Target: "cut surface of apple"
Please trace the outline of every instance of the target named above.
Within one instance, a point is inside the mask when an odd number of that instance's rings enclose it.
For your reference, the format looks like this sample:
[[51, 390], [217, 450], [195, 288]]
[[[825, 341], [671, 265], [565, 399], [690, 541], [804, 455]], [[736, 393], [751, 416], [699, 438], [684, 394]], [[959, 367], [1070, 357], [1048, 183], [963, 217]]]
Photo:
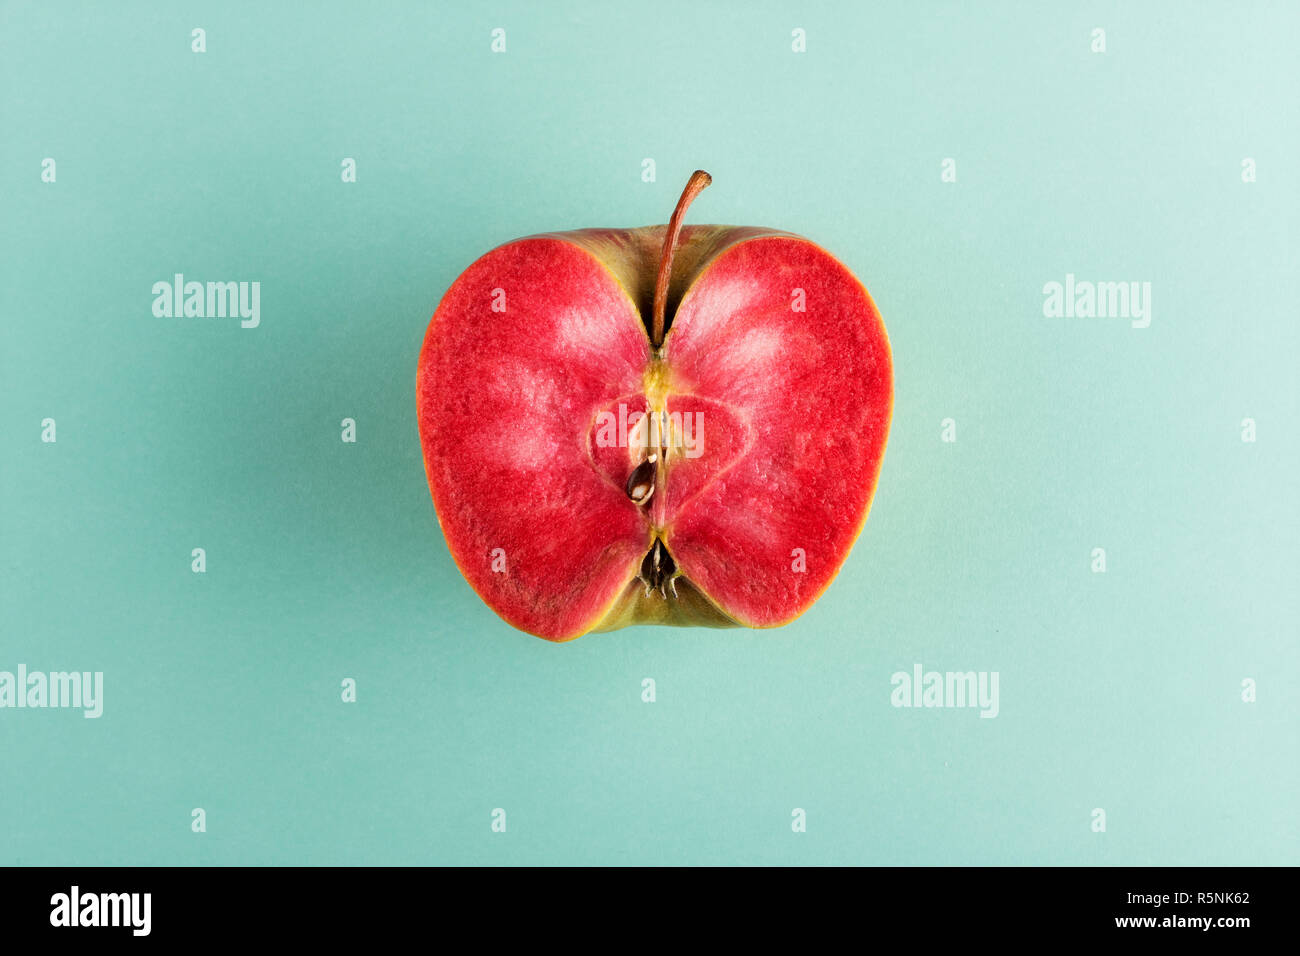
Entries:
[[417, 412], [426, 473], [440, 525], [455, 563], [481, 598], [512, 626], [555, 642], [635, 624], [771, 627], [787, 623], [805, 611], [830, 584], [864, 525], [880, 472], [892, 413], [893, 373], [885, 327], [866, 289], [843, 264], [808, 239], [764, 227], [681, 226], [686, 207], [709, 179], [696, 172], [668, 226], [582, 230], [527, 237], [496, 248], [473, 263], [446, 292], [428, 327], [417, 369]]

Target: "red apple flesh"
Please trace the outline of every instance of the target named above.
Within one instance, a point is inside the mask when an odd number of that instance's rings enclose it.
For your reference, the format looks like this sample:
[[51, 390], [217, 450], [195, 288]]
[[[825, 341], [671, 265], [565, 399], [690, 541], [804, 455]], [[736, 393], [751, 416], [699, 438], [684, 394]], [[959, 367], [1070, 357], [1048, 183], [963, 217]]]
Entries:
[[827, 589], [865, 523], [882, 464], [892, 411], [892, 363], [885, 327], [866, 289], [843, 264], [808, 239], [773, 229], [709, 225], [682, 228], [686, 206], [711, 179], [694, 173], [667, 227], [581, 230], [528, 237], [498, 247], [474, 262], [446, 292], [428, 327], [417, 369], [417, 412], [427, 477], [437, 515], [455, 563], [478, 595], [510, 625], [553, 642], [636, 624], [775, 627], [800, 616]]

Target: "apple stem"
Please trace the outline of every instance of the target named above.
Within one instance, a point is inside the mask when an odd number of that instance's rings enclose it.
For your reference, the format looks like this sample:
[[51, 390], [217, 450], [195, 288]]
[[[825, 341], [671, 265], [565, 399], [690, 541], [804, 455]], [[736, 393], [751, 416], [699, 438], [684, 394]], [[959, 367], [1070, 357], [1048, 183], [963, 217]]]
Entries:
[[665, 233], [654, 294], [652, 340], [656, 349], [662, 345], [665, 332], [665, 315], [673, 256], [686, 210], [698, 194], [712, 182], [711, 176], [703, 170], [696, 170], [689, 179], [677, 203]]

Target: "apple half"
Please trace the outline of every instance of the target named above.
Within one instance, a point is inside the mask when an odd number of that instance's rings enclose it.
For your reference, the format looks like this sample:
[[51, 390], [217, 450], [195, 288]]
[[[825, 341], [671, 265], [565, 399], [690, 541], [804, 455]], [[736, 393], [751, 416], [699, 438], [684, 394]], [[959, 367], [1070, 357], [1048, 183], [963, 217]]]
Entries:
[[699, 170], [692, 176], [667, 226], [626, 229], [588, 229], [526, 237], [498, 247], [475, 261], [448, 289], [428, 326], [417, 368], [417, 411], [425, 468], [437, 516], [454, 561], [477, 594], [513, 627], [553, 642], [637, 624], [776, 627], [801, 615], [828, 588], [864, 525], [883, 462], [893, 402], [892, 362], [885, 326], [866, 289], [842, 263], [808, 239], [769, 228], [706, 225], [682, 228], [685, 210], [711, 177]]

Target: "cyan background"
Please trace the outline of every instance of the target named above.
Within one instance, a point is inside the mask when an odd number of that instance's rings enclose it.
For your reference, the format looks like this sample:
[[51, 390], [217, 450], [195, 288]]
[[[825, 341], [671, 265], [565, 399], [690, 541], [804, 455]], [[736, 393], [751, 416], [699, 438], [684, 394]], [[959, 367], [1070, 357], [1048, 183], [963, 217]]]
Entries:
[[[1274, 864], [1297, 863], [1297, 578], [1297, 112], [1296, 5], [1283, 3], [1133, 4], [415, 3], [4, 4], [0, 40], [0, 399], [0, 669], [105, 671], [105, 714], [0, 710], [0, 864], [650, 863]], [[714, 174], [689, 221], [774, 225], [817, 239], [863, 278], [887, 321], [898, 375], [894, 424], [871, 520], [835, 584], [801, 620], [778, 632], [633, 629], [555, 646], [511, 630], [477, 599], [454, 567], [438, 530], [421, 465], [413, 397], [416, 351], [441, 293], [474, 258], [499, 243], [541, 230], [662, 223], [694, 167]], [[939, 670], [999, 670], [1002, 714], [891, 708], [889, 675], [918, 663]], [[198, 280], [260, 280], [263, 323], [153, 317], [151, 287], [179, 270]], [[1044, 319], [1042, 286], [1065, 277], [1153, 282], [1153, 321]], [[358, 420], [358, 444], [340, 442], [341, 418]], [[190, 573], [191, 548], [207, 548], [207, 574]], [[344, 676], [358, 680], [358, 703], [339, 701]], [[340, 182], [342, 158], [358, 160], [358, 183]], [[508, 810], [508, 833], [490, 832], [492, 808]], [[42, 418], [58, 420], [57, 444], [40, 442]], [[807, 809], [808, 832], [791, 833], [791, 808]], [[1258, 703], [1239, 700], [1244, 677], [1259, 681]], [[1242, 157], [1258, 161], [1258, 183], [1242, 184]], [[957, 159], [958, 182], [940, 182], [942, 158]], [[1108, 573], [1089, 572], [1096, 546], [1107, 548]], [[492, 28], [507, 29], [507, 53], [490, 52]], [[40, 182], [42, 158], [57, 159], [57, 183]], [[207, 30], [207, 53], [191, 53], [191, 28]], [[957, 420], [958, 442], [940, 442], [942, 418]], [[1107, 833], [1091, 832], [1091, 808], [1107, 810]], [[193, 807], [207, 810], [207, 833], [190, 832]], [[807, 30], [807, 53], [791, 53], [792, 28]], [[645, 676], [657, 679], [658, 702], [640, 702]], [[1095, 26], [1107, 30], [1107, 53], [1089, 51]], [[642, 158], [657, 160], [658, 182], [641, 182]], [[1239, 437], [1246, 416], [1259, 422], [1255, 445]]]

